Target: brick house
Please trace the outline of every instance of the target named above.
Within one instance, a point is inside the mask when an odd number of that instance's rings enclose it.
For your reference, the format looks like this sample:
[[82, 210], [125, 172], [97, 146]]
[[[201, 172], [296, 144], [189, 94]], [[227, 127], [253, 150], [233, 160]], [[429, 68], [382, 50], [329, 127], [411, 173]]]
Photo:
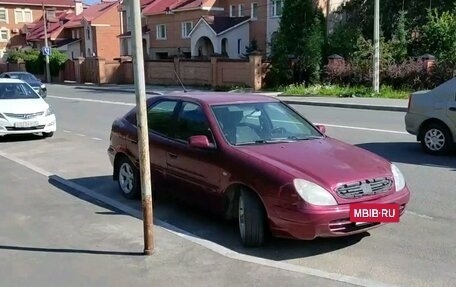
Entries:
[[[187, 57], [207, 57], [213, 54], [223, 55], [236, 59], [245, 56], [246, 49], [255, 39], [258, 51], [265, 56], [270, 55], [270, 45], [279, 27], [282, 13], [284, 0], [142, 0], [143, 32], [144, 45], [148, 47], [148, 55], [153, 59], [172, 57], [177, 55]], [[322, 9], [325, 15], [329, 15], [348, 0], [315, 0], [315, 4]], [[130, 54], [132, 50], [124, 49], [126, 51]]]
[[7, 51], [13, 49], [19, 49], [27, 45], [24, 25], [30, 24], [43, 17], [43, 5], [54, 8], [58, 12], [67, 10], [75, 6], [74, 0], [0, 0], [0, 59], [5, 61], [7, 56]]
[[197, 0], [180, 1], [172, 0], [155, 0], [144, 8], [142, 12], [145, 17], [150, 39], [150, 46], [149, 53], [153, 59], [171, 57], [177, 55], [188, 57], [207, 57], [213, 54], [223, 55], [234, 59], [243, 57], [252, 40], [256, 40], [259, 51], [265, 55], [269, 52], [268, 45], [273, 33], [278, 27], [278, 21], [281, 11], [281, 0], [214, 0], [209, 1]]
[[[47, 18], [47, 25], [48, 39], [51, 45], [61, 51], [66, 53], [70, 60], [79, 57], [91, 57], [96, 56], [108, 60], [112, 60], [119, 57], [119, 51], [120, 47], [118, 41], [113, 41], [118, 35], [120, 31], [120, 17], [119, 8], [120, 2], [116, 1], [104, 1], [84, 8], [79, 0], [77, 0], [78, 5], [75, 9], [53, 14], [53, 15]], [[39, 48], [44, 45], [44, 23], [43, 19], [39, 19], [29, 31], [27, 36], [27, 40], [33, 43], [33, 47]]]
[[[121, 16], [121, 31], [118, 37], [120, 40], [120, 56], [132, 56], [132, 36], [131, 34], [133, 21], [132, 14], [128, 6], [127, 8], [127, 3], [123, 2], [119, 9]], [[144, 16], [142, 19], [143, 27], [142, 26], [143, 35], [143, 47], [145, 59], [149, 56], [150, 38], [149, 34], [149, 30], [146, 24], [146, 19]], [[140, 0], [141, 11], [151, 3], [156, 0]]]

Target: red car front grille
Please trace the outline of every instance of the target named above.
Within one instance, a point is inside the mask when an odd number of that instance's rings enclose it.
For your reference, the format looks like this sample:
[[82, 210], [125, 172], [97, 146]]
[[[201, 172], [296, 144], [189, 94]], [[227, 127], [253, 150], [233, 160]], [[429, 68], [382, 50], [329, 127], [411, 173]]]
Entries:
[[379, 223], [369, 223], [357, 224], [354, 222], [350, 222], [350, 221], [349, 217], [345, 219], [335, 220], [330, 222], [329, 225], [331, 232], [340, 233], [348, 233], [368, 228], [381, 224]]

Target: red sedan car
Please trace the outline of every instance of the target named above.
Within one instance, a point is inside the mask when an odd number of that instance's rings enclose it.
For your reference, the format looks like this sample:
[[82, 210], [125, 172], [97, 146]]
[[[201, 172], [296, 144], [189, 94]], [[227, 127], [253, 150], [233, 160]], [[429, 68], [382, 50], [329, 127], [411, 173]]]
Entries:
[[[184, 200], [230, 219], [238, 219], [241, 242], [247, 246], [260, 246], [264, 241], [266, 232], [270, 231], [273, 236], [308, 240], [318, 237], [332, 237], [352, 235], [382, 225], [378, 222], [359, 224], [350, 221], [349, 206], [353, 203], [390, 203], [399, 204], [401, 216], [410, 197], [403, 175], [395, 165], [368, 151], [339, 141], [324, 135], [324, 126], [315, 126], [289, 106], [277, 99], [253, 94], [185, 93], [177, 95], [153, 97], [147, 101], [151, 165], [154, 187], [165, 186]], [[130, 199], [140, 195], [139, 165], [137, 139], [136, 112], [135, 107], [123, 117], [113, 122], [108, 152], [113, 168], [113, 176], [125, 196]]]

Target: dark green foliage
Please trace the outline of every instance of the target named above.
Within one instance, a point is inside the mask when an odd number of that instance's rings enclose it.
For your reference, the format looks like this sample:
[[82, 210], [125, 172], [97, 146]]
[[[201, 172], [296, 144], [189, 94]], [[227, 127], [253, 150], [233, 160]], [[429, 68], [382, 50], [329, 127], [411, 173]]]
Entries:
[[[16, 51], [10, 52], [8, 56], [8, 61], [12, 63], [25, 62], [26, 67], [27, 71], [33, 74], [45, 74], [45, 58], [38, 49], [29, 49], [31, 50]], [[52, 53], [49, 58], [51, 75], [53, 76], [57, 76], [62, 68], [63, 69], [64, 65], [67, 60], [67, 55], [61, 52], [56, 49], [52, 49]]]
[[422, 28], [422, 34], [419, 40], [421, 43], [421, 53], [431, 53], [440, 60], [446, 61], [453, 64], [456, 64], [456, 8], [451, 11], [439, 13], [437, 9], [429, 10], [427, 14], [427, 23]]
[[285, 0], [278, 33], [272, 44], [272, 67], [267, 79], [269, 85], [282, 85], [295, 82], [304, 82], [308, 84], [319, 82], [321, 66], [323, 61], [324, 33], [324, 18], [321, 12], [313, 6], [313, 0]]
[[408, 40], [409, 32], [407, 26], [406, 11], [400, 11], [399, 16], [396, 23], [391, 42], [392, 48], [393, 57], [396, 62], [402, 62], [408, 59], [408, 54], [409, 38]]
[[258, 52], [258, 47], [256, 39], [252, 39], [249, 44], [250, 45], [245, 47], [246, 51], [245, 55], [244, 53], [243, 55], [244, 57], [248, 57], [250, 55], [255, 52]]

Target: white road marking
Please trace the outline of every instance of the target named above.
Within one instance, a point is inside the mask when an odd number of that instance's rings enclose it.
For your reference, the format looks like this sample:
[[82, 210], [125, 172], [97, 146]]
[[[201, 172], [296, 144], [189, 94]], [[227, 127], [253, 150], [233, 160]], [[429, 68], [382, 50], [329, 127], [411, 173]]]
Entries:
[[97, 141], [102, 141], [102, 139], [95, 137], [90, 138]]
[[404, 134], [409, 135], [409, 133], [408, 132], [400, 131], [388, 130], [382, 129], [378, 129], [362, 127], [346, 126], [342, 125], [338, 125], [319, 123], [315, 123], [315, 125], [323, 125], [327, 127], [342, 128], [346, 129], [361, 130], [378, 132], [389, 133], [400, 134]]
[[[239, 253], [213, 242], [200, 238], [193, 234], [161, 220], [154, 219], [154, 222], [166, 230], [178, 236], [209, 249], [219, 254], [232, 259], [260, 265], [284, 270], [318, 277], [340, 282], [369, 287], [375, 286], [382, 287], [392, 287], [393, 285], [371, 280], [345, 275], [338, 273], [334, 273], [298, 265], [256, 257]], [[112, 199], [73, 182], [67, 180], [36, 166], [31, 163], [18, 158], [12, 155], [0, 151], [0, 156], [10, 160], [58, 182], [86, 195], [103, 202], [126, 213], [139, 219], [143, 218], [140, 210], [137, 210], [127, 205]], [[424, 219], [423, 215], [408, 211], [409, 214], [418, 216]], [[432, 218], [427, 216], [425, 217]]]
[[76, 135], [81, 137], [85, 137], [86, 135], [78, 133], [73, 133]]
[[72, 133], [72, 132], [67, 130], [63, 130], [64, 133]]
[[111, 104], [129, 106], [135, 106], [135, 104], [131, 103], [123, 102], [111, 101], [99, 100], [83, 98], [68, 97], [52, 96], [49, 95], [46, 97], [51, 98], [61, 99], [68, 100], [74, 100], [86, 102], [91, 102], [107, 104]]
[[[340, 128], [357, 130], [361, 130], [377, 132], [389, 133], [398, 134], [402, 134], [409, 135], [409, 133], [404, 131], [399, 131], [380, 129], [362, 127], [348, 126], [340, 125], [326, 124], [322, 124], [320, 125], [324, 125], [328, 127]], [[133, 103], [121, 102], [113, 101], [99, 100], [83, 98], [66, 97], [54, 96], [50, 96], [50, 95], [47, 97], [52, 98], [68, 100], [74, 100], [86, 102], [91, 102], [109, 104], [120, 105], [131, 106], [135, 106], [135, 104]], [[283, 122], [287, 122], [289, 121], [285, 121], [275, 120], [277, 121]]]
[[415, 216], [425, 219], [431, 220], [435, 219], [433, 217], [426, 215], [417, 213], [412, 211], [406, 210], [405, 213]]

